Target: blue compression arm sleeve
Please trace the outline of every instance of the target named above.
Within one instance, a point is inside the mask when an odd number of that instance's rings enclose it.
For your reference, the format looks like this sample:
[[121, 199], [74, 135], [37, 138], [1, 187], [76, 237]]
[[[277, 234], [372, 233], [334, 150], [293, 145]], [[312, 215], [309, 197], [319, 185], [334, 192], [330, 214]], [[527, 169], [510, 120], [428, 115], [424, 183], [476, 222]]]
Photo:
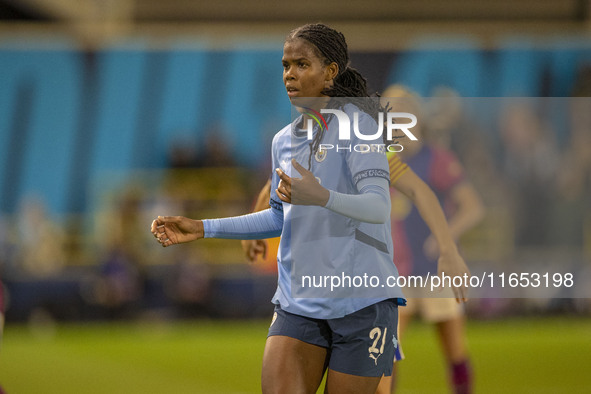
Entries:
[[387, 180], [379, 177], [374, 177], [361, 180], [358, 184], [358, 189], [361, 194], [346, 194], [337, 192], [330, 190], [330, 197], [325, 207], [335, 212], [351, 218], [365, 222], [377, 224], [386, 222], [390, 217], [389, 185]]
[[[361, 221], [372, 223], [383, 223], [389, 219], [389, 186], [387, 180], [380, 178], [368, 178], [359, 182], [358, 186], [360, 194], [353, 195], [341, 193], [330, 190], [330, 195], [326, 208], [343, 215]], [[283, 224], [283, 213], [270, 208], [259, 212], [240, 216], [221, 219], [211, 219], [203, 220], [205, 238], [245, 239], [252, 239], [273, 238], [281, 235]]]
[[270, 238], [277, 237], [281, 235], [283, 224], [283, 213], [271, 208], [265, 210], [245, 215], [234, 217], [219, 219], [211, 219], [203, 220], [204, 232], [204, 238], [210, 238], [239, 239], [244, 240]]

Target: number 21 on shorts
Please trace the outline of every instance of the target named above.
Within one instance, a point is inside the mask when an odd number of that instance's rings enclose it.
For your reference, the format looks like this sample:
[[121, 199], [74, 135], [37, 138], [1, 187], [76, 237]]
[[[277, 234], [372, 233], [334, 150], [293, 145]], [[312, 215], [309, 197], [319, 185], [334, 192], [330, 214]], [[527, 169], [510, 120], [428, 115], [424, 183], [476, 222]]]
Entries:
[[[374, 327], [369, 334], [370, 339], [373, 339], [373, 343], [368, 349], [369, 353], [369, 357], [374, 360], [377, 366], [378, 358], [383, 354], [387, 335], [387, 327], [384, 328], [382, 334], [382, 329], [379, 327]], [[394, 337], [394, 344], [396, 348], [396, 340]], [[379, 348], [377, 347], [379, 343]]]

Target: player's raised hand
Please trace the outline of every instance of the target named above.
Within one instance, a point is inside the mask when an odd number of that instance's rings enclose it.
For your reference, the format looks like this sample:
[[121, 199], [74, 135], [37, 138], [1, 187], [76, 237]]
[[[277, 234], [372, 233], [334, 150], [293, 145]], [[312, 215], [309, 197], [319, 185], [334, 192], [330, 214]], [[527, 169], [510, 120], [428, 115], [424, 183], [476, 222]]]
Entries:
[[203, 224], [202, 220], [195, 220], [180, 216], [159, 216], [151, 223], [151, 231], [160, 244], [164, 247], [176, 244], [188, 242], [203, 238], [204, 235]]
[[301, 178], [294, 178], [290, 177], [279, 168], [275, 169], [280, 178], [280, 181], [276, 193], [281, 200], [295, 205], [312, 205], [325, 206], [330, 196], [330, 192], [320, 184], [311, 171], [307, 170], [294, 159], [291, 160], [294, 169], [301, 175]]

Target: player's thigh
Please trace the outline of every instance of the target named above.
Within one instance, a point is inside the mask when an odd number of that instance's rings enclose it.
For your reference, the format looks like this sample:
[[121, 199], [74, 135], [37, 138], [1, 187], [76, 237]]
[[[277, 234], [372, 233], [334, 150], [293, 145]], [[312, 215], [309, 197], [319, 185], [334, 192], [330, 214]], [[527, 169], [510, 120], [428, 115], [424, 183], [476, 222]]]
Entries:
[[325, 390], [325, 393], [330, 394], [374, 394], [382, 377], [370, 377], [347, 374], [329, 369], [327, 374], [327, 378]]
[[375, 391], [375, 394], [389, 394], [392, 392], [391, 388], [392, 386], [393, 376], [383, 376], [379, 382], [379, 383]]
[[268, 337], [263, 355], [262, 378], [262, 390], [263, 394], [282, 393], [315, 393], [321, 382], [325, 369], [328, 349], [319, 346], [310, 344], [288, 336], [274, 335]]

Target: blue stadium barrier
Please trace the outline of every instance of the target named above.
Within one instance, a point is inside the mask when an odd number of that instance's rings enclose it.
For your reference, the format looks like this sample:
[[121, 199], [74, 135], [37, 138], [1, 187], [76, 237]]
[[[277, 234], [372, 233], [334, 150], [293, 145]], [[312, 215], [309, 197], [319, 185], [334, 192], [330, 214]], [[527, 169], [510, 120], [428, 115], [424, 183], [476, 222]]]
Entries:
[[[210, 132], [217, 132], [229, 139], [226, 148], [240, 165], [257, 166], [268, 159], [271, 136], [290, 121], [291, 110], [282, 85], [280, 49], [213, 50], [203, 45], [192, 47], [171, 43], [169, 47], [154, 51], [143, 41], [119, 44], [91, 53], [84, 53], [72, 44], [57, 41], [32, 48], [17, 40], [0, 42], [0, 213], [14, 213], [22, 199], [29, 195], [42, 196], [52, 213], [81, 212], [88, 211], [88, 189], [106, 174], [116, 173], [118, 179], [136, 169], [161, 168], [168, 165], [171, 144], [193, 140], [201, 144]], [[567, 96], [572, 93], [579, 70], [591, 62], [591, 46], [586, 42], [565, 38], [545, 43], [540, 49], [534, 41], [517, 38], [500, 41], [495, 50], [483, 49], [476, 41], [460, 38], [435, 51], [433, 38], [422, 40], [411, 49], [395, 53], [387, 67], [380, 65], [366, 73], [370, 78], [391, 83], [403, 83], [422, 94], [428, 94], [438, 85], [449, 85], [465, 97], [526, 96]]]
[[52, 50], [0, 50], [0, 197], [0, 211], [11, 212], [17, 209], [20, 199], [24, 196], [42, 195], [51, 209], [60, 212], [67, 210], [69, 179], [71, 172], [74, 143], [77, 132], [82, 94], [82, 74], [81, 53], [72, 49], [64, 50], [60, 49]]

